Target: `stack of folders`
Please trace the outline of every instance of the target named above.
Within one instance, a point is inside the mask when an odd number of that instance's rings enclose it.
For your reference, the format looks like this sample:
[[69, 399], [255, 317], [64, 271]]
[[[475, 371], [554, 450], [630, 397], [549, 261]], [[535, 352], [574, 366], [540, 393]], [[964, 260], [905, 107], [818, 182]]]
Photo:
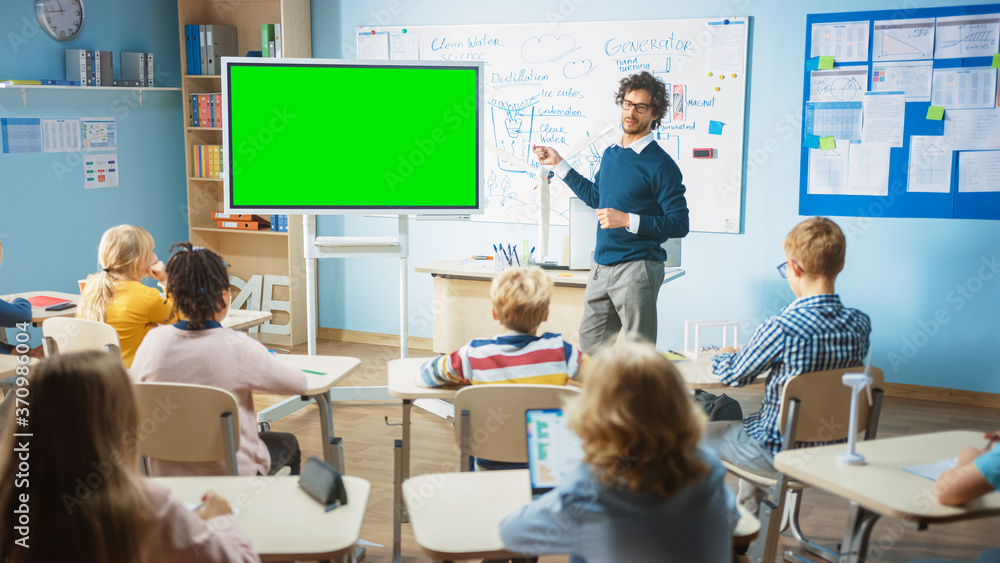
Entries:
[[192, 177], [201, 178], [222, 178], [221, 157], [221, 145], [192, 145]]
[[66, 80], [43, 80], [42, 84], [53, 85], [84, 86], [102, 86], [153, 87], [153, 53], [121, 52], [121, 80], [115, 79], [113, 52], [109, 51], [78, 49], [65, 49]]
[[264, 218], [258, 215], [244, 214], [228, 214], [221, 212], [214, 212], [212, 218], [216, 220], [218, 228], [226, 229], [243, 230], [274, 230], [270, 223]]
[[278, 215], [274, 214], [270, 216], [270, 223], [272, 231], [281, 232], [288, 232], [288, 215]]
[[192, 110], [191, 123], [193, 127], [222, 127], [222, 120], [221, 93], [204, 93], [202, 94], [191, 94], [191, 106]]
[[204, 25], [185, 25], [186, 69], [188, 75], [220, 75], [222, 70], [221, 58], [228, 56], [239, 56], [237, 36], [237, 30], [235, 26], [208, 24]]
[[283, 57], [281, 26], [280, 24], [261, 24], [261, 40], [262, 56], [269, 58], [279, 58]]

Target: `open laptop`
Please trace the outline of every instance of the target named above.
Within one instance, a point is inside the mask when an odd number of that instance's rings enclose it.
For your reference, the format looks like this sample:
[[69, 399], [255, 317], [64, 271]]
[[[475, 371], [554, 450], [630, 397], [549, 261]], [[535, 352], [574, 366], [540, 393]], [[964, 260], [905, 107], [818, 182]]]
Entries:
[[554, 488], [560, 478], [575, 467], [583, 457], [582, 443], [572, 430], [567, 427], [562, 409], [530, 409], [525, 411], [529, 470], [533, 498], [545, 493]]

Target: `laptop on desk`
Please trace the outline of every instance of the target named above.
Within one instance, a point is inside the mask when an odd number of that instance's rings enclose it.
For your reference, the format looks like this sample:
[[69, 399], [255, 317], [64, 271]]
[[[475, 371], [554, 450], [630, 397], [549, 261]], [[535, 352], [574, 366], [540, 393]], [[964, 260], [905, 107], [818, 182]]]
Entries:
[[561, 477], [575, 468], [583, 457], [582, 442], [567, 425], [562, 409], [529, 409], [525, 411], [528, 454], [528, 465], [533, 499], [553, 489]]

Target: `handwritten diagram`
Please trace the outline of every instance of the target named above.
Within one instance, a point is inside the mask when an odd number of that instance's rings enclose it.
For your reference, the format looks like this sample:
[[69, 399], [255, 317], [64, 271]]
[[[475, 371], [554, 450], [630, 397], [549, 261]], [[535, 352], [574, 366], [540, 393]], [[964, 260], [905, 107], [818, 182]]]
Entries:
[[[741, 199], [713, 188], [720, 184], [742, 186], [742, 149], [746, 86], [745, 82], [747, 18], [730, 18], [724, 21], [700, 19], [621, 22], [407, 27], [406, 38], [418, 39], [417, 56], [425, 61], [480, 61], [484, 62], [483, 142], [500, 150], [487, 152], [483, 162], [485, 212], [472, 220], [524, 223], [540, 223], [538, 162], [531, 147], [544, 144], [557, 149], [582, 176], [593, 179], [599, 171], [601, 157], [610, 143], [621, 138], [621, 110], [614, 101], [620, 79], [643, 70], [659, 75], [668, 88], [671, 106], [657, 132], [657, 141], [685, 171], [692, 230], [725, 232], [727, 218], [739, 223]], [[713, 50], [724, 51], [728, 71], [724, 82], [708, 74], [709, 50], [703, 41], [711, 21], [722, 27], [714, 36], [728, 39]], [[551, 225], [567, 225], [571, 189], [559, 179], [549, 183]], [[693, 147], [712, 147], [725, 158], [692, 163]], [[708, 122], [714, 119], [734, 124], [724, 135], [708, 135]], [[387, 32], [391, 41], [399, 27], [360, 28], [365, 32]], [[381, 44], [378, 53], [394, 59], [395, 45], [385, 49]], [[580, 150], [590, 136], [606, 132], [595, 143]], [[498, 151], [510, 154], [507, 161]]]
[[823, 102], [845, 102], [860, 101], [867, 86], [867, 68], [849, 67], [841, 69], [811, 72], [811, 86], [810, 101]]
[[872, 56], [873, 61], [917, 60], [933, 58], [934, 49], [934, 37], [935, 21], [932, 17], [922, 19], [876, 21], [874, 25], [873, 47]]
[[956, 16], [937, 19], [936, 32], [936, 40], [934, 57], [938, 59], [947, 58], [972, 57], [992, 55], [997, 52], [997, 40], [1000, 33], [1000, 19], [995, 15], [988, 16]]

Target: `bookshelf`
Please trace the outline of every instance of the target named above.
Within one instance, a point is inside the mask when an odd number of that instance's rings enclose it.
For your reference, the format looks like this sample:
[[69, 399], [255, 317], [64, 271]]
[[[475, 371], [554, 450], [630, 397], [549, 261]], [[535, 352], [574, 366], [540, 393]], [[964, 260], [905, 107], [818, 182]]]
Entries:
[[[218, 228], [211, 214], [223, 210], [223, 180], [216, 178], [193, 177], [192, 145], [223, 145], [223, 131], [221, 127], [193, 127], [190, 122], [192, 113], [190, 94], [221, 92], [221, 77], [216, 75], [195, 75], [183, 74], [181, 78], [184, 130], [187, 201], [187, 212], [190, 239], [193, 244], [210, 248], [221, 255], [229, 265], [230, 274], [248, 283], [252, 276], [283, 276], [289, 279], [289, 285], [274, 285], [270, 298], [275, 301], [288, 301], [288, 311], [272, 309], [273, 325], [288, 325], [288, 335], [260, 332], [257, 336], [263, 343], [292, 346], [306, 341], [305, 265], [301, 216], [289, 216], [289, 232], [231, 230]], [[181, 68], [186, 70], [185, 24], [231, 25], [237, 28], [239, 54], [261, 49], [261, 23], [281, 23], [283, 55], [287, 57], [311, 58], [310, 0], [178, 0], [179, 29], [181, 52]], [[267, 284], [265, 279], [262, 298], [267, 299]], [[234, 302], [240, 296], [234, 288]]]

